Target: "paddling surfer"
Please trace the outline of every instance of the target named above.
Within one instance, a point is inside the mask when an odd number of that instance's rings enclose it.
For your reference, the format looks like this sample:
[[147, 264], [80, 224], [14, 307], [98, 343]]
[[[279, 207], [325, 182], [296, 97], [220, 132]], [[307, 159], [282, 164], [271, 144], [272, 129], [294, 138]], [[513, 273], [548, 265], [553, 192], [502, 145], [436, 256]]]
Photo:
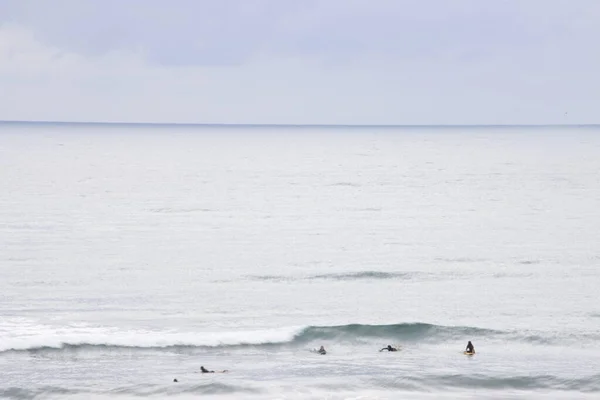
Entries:
[[212, 370], [208, 370], [202, 366], [200, 368], [200, 372], [203, 373], [226, 373], [230, 371], [228, 370], [222, 370], [216, 371]]

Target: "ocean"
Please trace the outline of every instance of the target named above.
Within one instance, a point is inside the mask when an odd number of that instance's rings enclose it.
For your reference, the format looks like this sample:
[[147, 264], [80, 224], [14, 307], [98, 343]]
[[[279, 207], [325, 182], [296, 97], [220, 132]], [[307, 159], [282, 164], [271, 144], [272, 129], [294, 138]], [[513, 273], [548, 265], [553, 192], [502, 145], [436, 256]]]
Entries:
[[[600, 398], [600, 246], [600, 127], [336, 127], [0, 123], [0, 399], [193, 399], [559, 399]], [[463, 355], [468, 340], [475, 345], [475, 356]], [[200, 366], [228, 373], [200, 374]], [[389, 344], [401, 348], [396, 352], [378, 351]], [[326, 356], [313, 350], [324, 345]]]

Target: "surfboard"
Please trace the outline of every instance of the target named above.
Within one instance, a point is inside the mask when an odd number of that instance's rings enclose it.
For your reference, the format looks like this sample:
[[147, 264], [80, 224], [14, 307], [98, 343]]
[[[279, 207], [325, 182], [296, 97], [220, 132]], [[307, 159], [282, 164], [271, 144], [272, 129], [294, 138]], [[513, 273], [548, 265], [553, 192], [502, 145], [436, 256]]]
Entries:
[[387, 348], [381, 349], [380, 348], [379, 352], [385, 352], [383, 351], [391, 352], [395, 352], [402, 351], [402, 349], [401, 345], [394, 345], [396, 346], [392, 346], [396, 349], [391, 351], [387, 350]]
[[228, 370], [222, 370], [218, 371], [204, 372], [199, 371], [195, 371], [195, 373], [207, 374], [218, 373], [227, 373], [230, 371]]
[[471, 356], [475, 354], [475, 352], [471, 352], [465, 351], [462, 353], [465, 355], [467, 355]]

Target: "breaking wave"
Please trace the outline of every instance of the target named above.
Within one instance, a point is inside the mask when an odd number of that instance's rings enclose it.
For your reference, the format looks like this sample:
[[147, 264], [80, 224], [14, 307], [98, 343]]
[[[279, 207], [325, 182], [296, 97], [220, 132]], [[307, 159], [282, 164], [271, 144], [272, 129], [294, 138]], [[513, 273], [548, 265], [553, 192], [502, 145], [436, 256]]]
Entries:
[[89, 328], [85, 331], [65, 332], [47, 332], [43, 335], [31, 336], [19, 336], [3, 340], [0, 344], [0, 353], [10, 351], [34, 351], [56, 349], [76, 350], [83, 348], [110, 348], [169, 349], [251, 347], [300, 346], [316, 341], [323, 341], [357, 343], [371, 341], [431, 342], [435, 343], [451, 340], [480, 339], [484, 338], [540, 344], [550, 344], [564, 340], [569, 341], [587, 339], [596, 341], [600, 339], [597, 335], [558, 337], [554, 334], [549, 336], [515, 331], [503, 331], [474, 327], [446, 326], [423, 323], [398, 323], [400, 324], [378, 325], [355, 324], [332, 326], [312, 326], [248, 331], [218, 332], [126, 331], [107, 330], [100, 328]]

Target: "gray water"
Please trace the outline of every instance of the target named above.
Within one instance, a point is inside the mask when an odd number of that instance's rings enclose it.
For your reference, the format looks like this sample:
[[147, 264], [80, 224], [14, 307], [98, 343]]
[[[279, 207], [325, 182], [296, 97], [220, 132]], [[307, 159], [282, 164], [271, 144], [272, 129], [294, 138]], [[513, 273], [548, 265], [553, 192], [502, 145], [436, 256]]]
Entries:
[[[452, 128], [242, 127], [0, 123], [0, 399], [214, 398], [327, 399], [467, 398], [480, 399], [533, 398], [597, 398], [600, 394], [599, 230], [600, 226], [600, 127], [456, 127]], [[470, 339], [478, 352], [473, 358], [461, 354]], [[386, 344], [402, 346], [398, 353], [378, 352]], [[198, 374], [200, 366], [229, 373]], [[322, 344], [329, 352], [323, 357], [311, 351]]]

